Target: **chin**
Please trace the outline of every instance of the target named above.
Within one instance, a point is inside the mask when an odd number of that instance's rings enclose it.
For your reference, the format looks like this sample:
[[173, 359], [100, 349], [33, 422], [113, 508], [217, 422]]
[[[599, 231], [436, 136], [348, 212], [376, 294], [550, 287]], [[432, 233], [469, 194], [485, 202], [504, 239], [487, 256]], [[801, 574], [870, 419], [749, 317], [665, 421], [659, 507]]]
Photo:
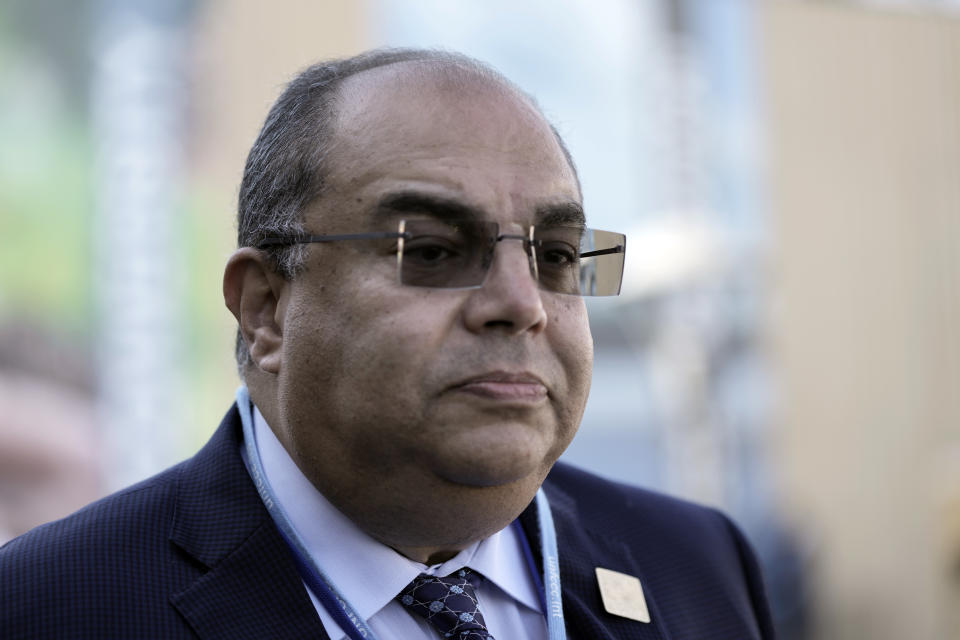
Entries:
[[527, 420], [501, 420], [490, 421], [450, 420], [442, 422], [438, 432], [445, 435], [433, 441], [441, 446], [428, 446], [420, 452], [427, 455], [420, 458], [424, 466], [432, 470], [434, 475], [448, 482], [469, 487], [496, 487], [525, 484], [531, 482], [539, 484], [565, 447], [567, 440], [558, 436], [559, 426], [549, 422], [532, 423]]
[[480, 467], [469, 469], [460, 469], [437, 473], [440, 477], [449, 482], [462, 486], [478, 488], [487, 488], [504, 487], [518, 483], [531, 476], [529, 472], [511, 469]]
[[445, 456], [434, 467], [436, 474], [448, 482], [460, 485], [479, 488], [490, 487], [503, 487], [533, 481], [539, 484], [550, 465], [545, 460], [543, 451], [533, 451], [516, 447], [506, 447], [498, 451], [485, 450], [482, 456]]

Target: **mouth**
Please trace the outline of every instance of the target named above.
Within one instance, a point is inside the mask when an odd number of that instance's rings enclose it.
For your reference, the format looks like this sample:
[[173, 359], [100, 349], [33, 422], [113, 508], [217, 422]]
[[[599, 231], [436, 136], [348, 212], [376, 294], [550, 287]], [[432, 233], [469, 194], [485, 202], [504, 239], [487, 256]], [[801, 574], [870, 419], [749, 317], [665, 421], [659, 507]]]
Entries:
[[547, 397], [548, 389], [541, 379], [534, 375], [526, 372], [516, 373], [501, 371], [495, 371], [472, 377], [453, 386], [453, 390], [492, 400], [520, 402], [535, 402]]

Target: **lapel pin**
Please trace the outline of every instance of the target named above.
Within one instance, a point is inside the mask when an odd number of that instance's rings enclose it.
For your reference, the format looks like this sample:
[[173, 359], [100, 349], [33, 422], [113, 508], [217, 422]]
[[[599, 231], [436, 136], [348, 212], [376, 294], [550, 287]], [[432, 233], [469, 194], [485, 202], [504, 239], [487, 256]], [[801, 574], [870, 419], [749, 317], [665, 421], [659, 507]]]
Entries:
[[607, 612], [611, 614], [645, 623], [649, 623], [651, 619], [639, 579], [634, 576], [599, 567], [595, 569], [603, 605]]

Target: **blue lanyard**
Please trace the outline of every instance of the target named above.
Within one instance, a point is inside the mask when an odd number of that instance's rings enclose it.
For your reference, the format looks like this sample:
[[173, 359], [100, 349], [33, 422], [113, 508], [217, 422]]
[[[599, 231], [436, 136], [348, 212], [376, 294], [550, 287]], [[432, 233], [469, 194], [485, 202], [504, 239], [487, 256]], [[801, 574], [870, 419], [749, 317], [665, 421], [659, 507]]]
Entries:
[[[246, 386], [241, 386], [235, 394], [243, 428], [246, 458], [256, 489], [289, 548], [301, 577], [324, 607], [351, 640], [376, 640], [376, 636], [363, 619], [336, 589], [332, 582], [312, 560], [306, 547], [282, 506], [276, 498], [264, 472], [257, 445], [253, 425], [252, 406]], [[544, 567], [542, 582], [528, 541], [518, 521], [514, 523], [519, 533], [528, 567], [537, 584], [547, 621], [549, 640], [566, 640], [562, 606], [560, 578], [556, 534], [548, 501], [541, 488], [536, 495], [536, 501]]]

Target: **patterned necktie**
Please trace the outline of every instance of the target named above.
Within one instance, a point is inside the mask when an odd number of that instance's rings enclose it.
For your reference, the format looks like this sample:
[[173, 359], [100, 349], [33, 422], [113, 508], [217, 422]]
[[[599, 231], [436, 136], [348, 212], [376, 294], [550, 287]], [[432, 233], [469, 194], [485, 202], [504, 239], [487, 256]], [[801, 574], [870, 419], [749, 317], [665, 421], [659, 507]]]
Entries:
[[470, 569], [466, 568], [445, 577], [438, 577], [421, 574], [410, 583], [396, 598], [410, 611], [424, 618], [439, 632], [441, 637], [459, 640], [495, 640], [487, 631], [484, 619], [478, 608], [477, 598], [473, 586], [469, 581]]

